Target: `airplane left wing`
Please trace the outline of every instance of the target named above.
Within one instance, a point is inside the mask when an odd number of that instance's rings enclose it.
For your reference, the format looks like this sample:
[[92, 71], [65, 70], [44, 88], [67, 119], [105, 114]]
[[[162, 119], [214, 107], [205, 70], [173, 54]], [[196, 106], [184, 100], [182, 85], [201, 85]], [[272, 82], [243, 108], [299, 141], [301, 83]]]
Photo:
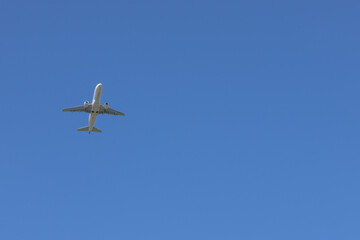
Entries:
[[76, 107], [69, 108], [63, 109], [61, 110], [64, 112], [85, 112], [90, 113], [91, 109], [91, 105], [89, 104], [86, 108], [84, 105]]
[[121, 112], [115, 110], [111, 108], [107, 108], [106, 110], [103, 106], [100, 106], [99, 114], [105, 114], [118, 115], [125, 116], [125, 114]]

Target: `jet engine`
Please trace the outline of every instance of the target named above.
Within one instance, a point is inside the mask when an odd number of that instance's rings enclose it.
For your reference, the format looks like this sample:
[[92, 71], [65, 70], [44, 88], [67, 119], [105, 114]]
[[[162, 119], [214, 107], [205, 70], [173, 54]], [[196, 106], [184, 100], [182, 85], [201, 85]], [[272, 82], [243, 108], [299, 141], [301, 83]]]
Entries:
[[105, 109], [108, 109], [109, 107], [109, 103], [105, 103], [104, 106]]
[[89, 103], [90, 102], [86, 101], [85, 100], [84, 105], [85, 108], [88, 107]]

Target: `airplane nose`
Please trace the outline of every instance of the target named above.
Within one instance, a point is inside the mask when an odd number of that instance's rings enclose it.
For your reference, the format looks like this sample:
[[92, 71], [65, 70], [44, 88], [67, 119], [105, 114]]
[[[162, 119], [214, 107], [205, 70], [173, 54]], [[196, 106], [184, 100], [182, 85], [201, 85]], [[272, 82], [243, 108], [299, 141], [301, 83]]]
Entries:
[[102, 88], [102, 84], [100, 83], [96, 86]]

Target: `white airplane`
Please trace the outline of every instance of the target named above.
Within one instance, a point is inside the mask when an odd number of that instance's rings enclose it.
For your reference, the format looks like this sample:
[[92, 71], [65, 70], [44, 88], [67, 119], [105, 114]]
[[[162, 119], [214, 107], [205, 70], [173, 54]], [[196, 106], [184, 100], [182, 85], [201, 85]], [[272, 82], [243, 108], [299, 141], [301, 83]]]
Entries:
[[125, 114], [123, 113], [110, 108], [108, 102], [103, 105], [100, 104], [100, 100], [102, 92], [102, 85], [100, 82], [95, 88], [93, 99], [92, 103], [90, 105], [88, 101], [84, 101], [84, 105], [76, 107], [63, 109], [62, 111], [65, 112], [85, 112], [90, 114], [89, 117], [89, 126], [83, 127], [76, 130], [81, 131], [88, 131], [90, 135], [91, 131], [95, 132], [103, 132], [99, 129], [94, 127], [95, 122], [98, 114], [105, 114], [118, 115], [125, 116]]

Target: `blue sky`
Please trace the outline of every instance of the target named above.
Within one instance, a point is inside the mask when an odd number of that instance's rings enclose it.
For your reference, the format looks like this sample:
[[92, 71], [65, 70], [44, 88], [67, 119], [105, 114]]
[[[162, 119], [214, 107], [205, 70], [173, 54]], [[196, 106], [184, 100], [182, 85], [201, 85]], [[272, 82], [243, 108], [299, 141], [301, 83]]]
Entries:
[[[360, 58], [359, 1], [269, 1], [0, 1], [0, 62], [1, 100], [0, 221], [0, 239], [62, 239], [175, 239], [294, 239], [360, 239], [360, 165], [359, 62]], [[63, 113], [60, 109], [79, 105], [92, 98], [94, 88], [98, 82], [103, 83], [102, 103], [109, 102], [111, 107], [127, 114], [126, 118], [111, 116], [99, 116], [95, 125], [104, 131], [100, 134], [89, 134], [75, 130], [87, 125], [88, 115], [80, 113]]]

